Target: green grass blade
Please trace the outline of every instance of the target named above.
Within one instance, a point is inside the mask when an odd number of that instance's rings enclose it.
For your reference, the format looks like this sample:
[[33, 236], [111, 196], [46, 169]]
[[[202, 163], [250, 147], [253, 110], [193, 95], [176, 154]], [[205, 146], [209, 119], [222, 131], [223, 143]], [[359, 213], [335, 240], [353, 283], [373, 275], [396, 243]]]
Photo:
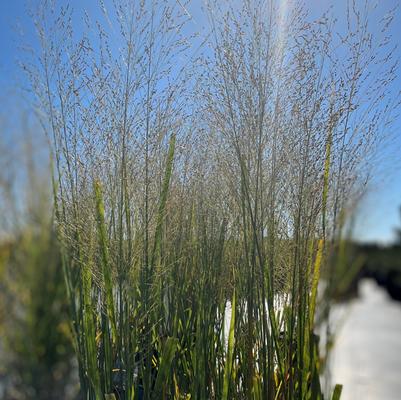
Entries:
[[152, 256], [152, 268], [153, 268], [156, 258], [160, 252], [161, 243], [162, 235], [162, 228], [163, 220], [165, 215], [165, 211], [170, 182], [173, 166], [176, 137], [173, 133], [170, 139], [165, 172], [159, 204], [157, 218], [153, 251]]
[[84, 309], [84, 316], [83, 325], [85, 337], [87, 367], [89, 379], [93, 387], [97, 397], [101, 398], [101, 394], [99, 370], [97, 364], [96, 333], [96, 327], [94, 321], [93, 309], [92, 308], [91, 294], [92, 276], [90, 268], [88, 265], [84, 265], [83, 270], [83, 287]]
[[314, 322], [317, 295], [318, 285], [320, 277], [320, 272], [323, 254], [324, 246], [324, 240], [319, 240], [318, 244], [318, 248], [314, 265], [312, 280], [312, 285], [310, 298], [309, 313], [309, 323], [312, 330]]
[[163, 388], [167, 381], [168, 375], [171, 370], [172, 364], [177, 348], [178, 340], [174, 338], [170, 337], [166, 340], [164, 347], [163, 353], [160, 359], [160, 363], [156, 380], [154, 390], [154, 398], [158, 399], [162, 398]]
[[117, 334], [113, 300], [112, 283], [111, 268], [109, 260], [108, 245], [104, 215], [104, 208], [102, 191], [100, 182], [96, 181], [94, 185], [96, 202], [96, 212], [98, 231], [98, 239], [101, 252], [102, 270], [104, 279], [106, 298], [106, 304], [107, 312], [111, 325], [113, 340], [115, 342]]
[[334, 390], [332, 398], [332, 400], [339, 400], [341, 396], [343, 386], [340, 384], [336, 384]]

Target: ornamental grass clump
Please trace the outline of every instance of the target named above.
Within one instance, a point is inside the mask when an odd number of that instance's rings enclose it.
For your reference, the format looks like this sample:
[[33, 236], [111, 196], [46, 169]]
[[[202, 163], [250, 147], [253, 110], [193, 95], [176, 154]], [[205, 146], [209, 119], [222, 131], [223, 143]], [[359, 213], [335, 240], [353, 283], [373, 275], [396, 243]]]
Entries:
[[[192, 19], [186, 5], [176, 1], [118, 1], [110, 11], [101, 1], [102, 19], [94, 24], [86, 14], [82, 37], [78, 40], [72, 29], [72, 12], [67, 8], [58, 13], [45, 5], [37, 13], [36, 23], [42, 49], [40, 66], [27, 68], [37, 93], [54, 156], [53, 182], [57, 232], [61, 247], [82, 393], [88, 399], [323, 399], [320, 377], [325, 367], [315, 323], [319, 308], [318, 281], [324, 272], [329, 290], [334, 280], [330, 260], [342, 236], [346, 214], [365, 185], [369, 151], [380, 141], [383, 125], [389, 121], [392, 102], [385, 88], [396, 76], [390, 57], [379, 61], [388, 45], [373, 41], [368, 29], [368, 8], [349, 7], [348, 30], [340, 40], [333, 32], [333, 20], [326, 16], [314, 22], [297, 2], [286, 8], [273, 1], [206, 3], [210, 32], [202, 40], [201, 54], [193, 43], [198, 39], [187, 36]], [[376, 60], [381, 66], [381, 76], [371, 80]], [[338, 398], [341, 388], [337, 385], [332, 398]], [[390, 16], [382, 22], [387, 30]], [[328, 307], [321, 314], [327, 317]]]

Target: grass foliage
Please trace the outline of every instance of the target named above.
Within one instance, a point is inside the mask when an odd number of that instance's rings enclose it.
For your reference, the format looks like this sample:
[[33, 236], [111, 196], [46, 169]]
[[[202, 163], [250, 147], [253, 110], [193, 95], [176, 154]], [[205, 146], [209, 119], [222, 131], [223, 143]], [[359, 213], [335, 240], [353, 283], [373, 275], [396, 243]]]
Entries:
[[[284, 8], [277, 2], [258, 0], [207, 4], [210, 32], [202, 38], [203, 54], [194, 49], [198, 39], [186, 35], [193, 21], [183, 3], [152, 0], [119, 2], [109, 10], [101, 1], [102, 21], [95, 23], [85, 16], [86, 29], [79, 40], [72, 30], [72, 10], [39, 7], [35, 20], [42, 50], [40, 66], [27, 66], [44, 118], [54, 157], [54, 197], [57, 234], [60, 242], [82, 393], [85, 399], [324, 399], [320, 378], [324, 366], [315, 324], [319, 296], [318, 285], [322, 269], [329, 270], [331, 255], [342, 236], [346, 212], [363, 190], [371, 149], [380, 141], [383, 126], [390, 121], [391, 101], [385, 88], [396, 76], [390, 59], [379, 61], [389, 44], [373, 41], [368, 29], [368, 7], [349, 6], [349, 30], [338, 40], [328, 16], [312, 22], [298, 3]], [[381, 77], [375, 75], [376, 62], [381, 64]], [[337, 385], [332, 398], [337, 400], [341, 391]], [[391, 16], [381, 22], [387, 30]]]

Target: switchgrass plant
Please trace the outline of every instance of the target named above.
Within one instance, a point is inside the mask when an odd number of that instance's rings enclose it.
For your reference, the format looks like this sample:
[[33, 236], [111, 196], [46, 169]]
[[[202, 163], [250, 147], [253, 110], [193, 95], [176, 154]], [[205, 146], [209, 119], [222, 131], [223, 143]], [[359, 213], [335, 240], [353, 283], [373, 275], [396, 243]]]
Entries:
[[[331, 257], [341, 239], [347, 211], [363, 189], [371, 149], [378, 143], [394, 105], [386, 89], [396, 75], [387, 39], [382, 43], [374, 41], [368, 30], [368, 8], [349, 4], [348, 31], [338, 40], [328, 15], [314, 22], [297, 2], [284, 8], [278, 3], [262, 0], [205, 4], [211, 32], [205, 39], [203, 56], [196, 59], [189, 38], [184, 35], [192, 18], [185, 3], [149, 1], [121, 1], [109, 9], [101, 2], [102, 20], [93, 24], [87, 14], [84, 19], [86, 27], [80, 39], [74, 34], [71, 11], [43, 4], [35, 19], [42, 49], [40, 65], [26, 66], [37, 94], [54, 155], [53, 183], [57, 233], [60, 242], [82, 393], [85, 399], [326, 399], [319, 380], [324, 368], [314, 319], [318, 309], [318, 285], [321, 273], [326, 271], [330, 295]], [[331, 398], [338, 399], [342, 388], [337, 386]], [[390, 17], [382, 21], [384, 31], [389, 27]], [[382, 75], [374, 75], [377, 61]], [[329, 306], [320, 311], [327, 317]]]

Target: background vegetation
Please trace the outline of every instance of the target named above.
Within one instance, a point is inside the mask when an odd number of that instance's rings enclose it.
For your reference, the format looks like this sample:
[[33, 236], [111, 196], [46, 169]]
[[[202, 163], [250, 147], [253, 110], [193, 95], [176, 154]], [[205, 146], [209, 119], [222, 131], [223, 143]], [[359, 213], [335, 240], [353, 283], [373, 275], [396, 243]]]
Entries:
[[0, 359], [0, 397], [6, 399], [37, 399], [75, 398], [77, 391], [77, 379], [74, 374], [74, 358], [69, 325], [68, 306], [59, 247], [53, 226], [52, 207], [47, 175], [42, 175], [37, 156], [41, 154], [40, 148], [33, 145], [33, 127], [27, 124], [25, 133], [15, 134], [13, 144], [7, 147], [8, 153], [3, 153], [2, 160], [7, 167], [1, 168], [0, 202], [1, 208], [0, 283]]

